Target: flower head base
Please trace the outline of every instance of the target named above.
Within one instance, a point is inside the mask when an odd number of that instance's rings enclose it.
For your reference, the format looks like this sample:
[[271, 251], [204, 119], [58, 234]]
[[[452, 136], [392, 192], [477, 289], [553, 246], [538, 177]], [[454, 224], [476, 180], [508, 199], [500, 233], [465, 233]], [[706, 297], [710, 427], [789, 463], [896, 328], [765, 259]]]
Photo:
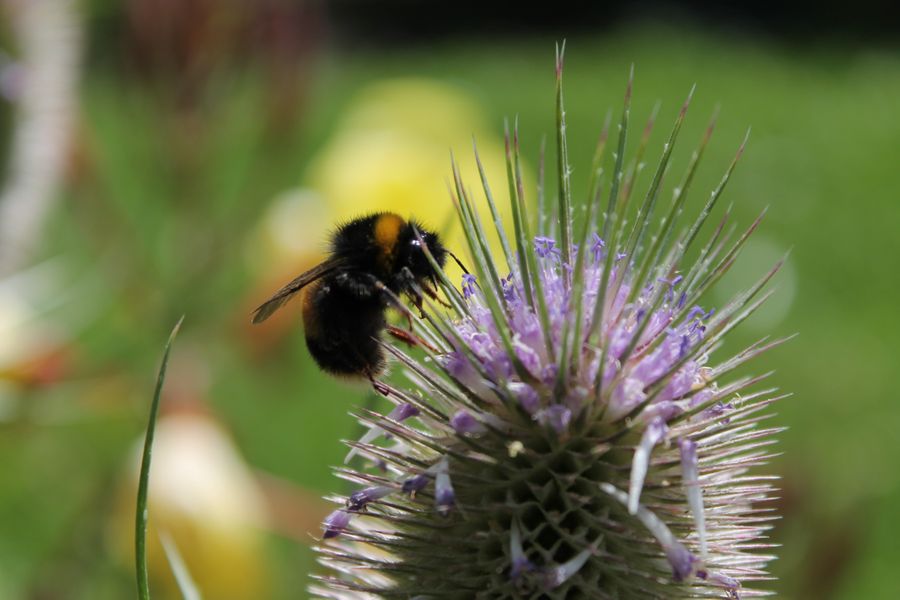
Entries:
[[[726, 378], [731, 370], [776, 343], [763, 341], [724, 361], [713, 358], [723, 337], [767, 298], [758, 296], [779, 265], [717, 312], [700, 304], [702, 294], [726, 272], [759, 220], [730, 245], [723, 218], [692, 264], [684, 261], [731, 174], [734, 162], [696, 220], [679, 232], [675, 227], [710, 132], [710, 127], [661, 219], [655, 211], [672, 150], [688, 108], [686, 102], [669, 136], [643, 202], [628, 207], [639, 170], [624, 166], [630, 103], [630, 82], [608, 192], [601, 192], [607, 125], [597, 147], [585, 217], [578, 227], [573, 223], [559, 56], [557, 97], [559, 186], [556, 228], [531, 232], [520, 171], [517, 131], [506, 146], [515, 245], [499, 222], [491, 188], [480, 172], [505, 259], [493, 257], [484, 225], [454, 164], [454, 199], [467, 235], [474, 273], [464, 275], [460, 290], [441, 275], [439, 284], [451, 308], [449, 315], [431, 301], [415, 328], [427, 360], [416, 360], [402, 347], [385, 345], [405, 368], [409, 389], [386, 387], [396, 405], [416, 408], [383, 417], [370, 413], [360, 417], [371, 429], [353, 449], [388, 470], [344, 473], [363, 486], [325, 522], [325, 536], [338, 540], [320, 548], [322, 562], [333, 570], [312, 588], [322, 598], [597, 598], [750, 597], [767, 595], [753, 584], [766, 579], [767, 543], [760, 540], [771, 518], [760, 505], [772, 493], [771, 479], [747, 471], [765, 462], [775, 430], [758, 426], [775, 390], [747, 390], [763, 378]], [[390, 434], [392, 446], [376, 445], [380, 434]], [[637, 152], [642, 156], [648, 140], [645, 135]]]

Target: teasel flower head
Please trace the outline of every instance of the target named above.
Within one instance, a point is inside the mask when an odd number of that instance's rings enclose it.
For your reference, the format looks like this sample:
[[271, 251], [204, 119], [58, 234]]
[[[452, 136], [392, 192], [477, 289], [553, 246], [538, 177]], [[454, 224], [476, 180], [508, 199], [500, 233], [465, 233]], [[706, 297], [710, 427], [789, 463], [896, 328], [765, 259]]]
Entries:
[[[384, 386], [396, 407], [386, 416], [367, 411], [358, 415], [369, 431], [350, 450], [372, 462], [372, 468], [338, 470], [359, 489], [339, 504], [326, 520], [318, 557], [329, 571], [316, 577], [310, 591], [323, 598], [738, 598], [764, 596], [772, 545], [768, 541], [774, 478], [758, 472], [769, 458], [777, 429], [764, 426], [768, 406], [779, 397], [775, 389], [759, 389], [764, 377], [734, 377], [732, 370], [780, 341], [764, 339], [734, 356], [720, 356], [723, 337], [762, 304], [771, 292], [762, 292], [779, 264], [722, 307], [705, 306], [704, 294], [731, 266], [760, 219], [733, 237], [727, 210], [717, 223], [705, 227], [735, 166], [737, 156], [694, 220], [681, 219], [685, 200], [713, 128], [712, 121], [676, 187], [663, 185], [691, 96], [680, 111], [641, 199], [632, 198], [653, 117], [631, 160], [625, 161], [632, 85], [630, 78], [612, 157], [605, 159], [610, 117], [602, 129], [590, 176], [590, 195], [583, 212], [573, 210], [562, 87], [562, 52], [557, 52], [557, 206], [549, 210], [540, 176], [535, 227], [522, 181], [517, 130], [507, 134], [507, 182], [513, 217], [511, 229], [499, 219], [494, 193], [482, 170], [478, 173], [491, 213], [483, 215], [473, 210], [473, 196], [454, 162], [451, 192], [467, 237], [471, 270], [458, 287], [441, 273], [437, 281], [447, 305], [425, 298], [423, 315], [408, 313], [423, 358], [402, 344], [385, 342], [385, 347], [403, 369], [406, 384]], [[499, 239], [502, 255], [491, 253], [493, 235]]]

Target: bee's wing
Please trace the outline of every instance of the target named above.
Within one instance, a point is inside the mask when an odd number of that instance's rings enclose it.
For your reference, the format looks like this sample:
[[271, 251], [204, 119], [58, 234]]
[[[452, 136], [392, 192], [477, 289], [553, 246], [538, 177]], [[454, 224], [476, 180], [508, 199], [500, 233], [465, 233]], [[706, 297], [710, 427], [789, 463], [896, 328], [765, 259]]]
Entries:
[[255, 309], [252, 314], [252, 323], [257, 324], [263, 322], [279, 309], [305, 286], [338, 269], [345, 262], [339, 259], [330, 258], [300, 275], [280, 289], [265, 302]]

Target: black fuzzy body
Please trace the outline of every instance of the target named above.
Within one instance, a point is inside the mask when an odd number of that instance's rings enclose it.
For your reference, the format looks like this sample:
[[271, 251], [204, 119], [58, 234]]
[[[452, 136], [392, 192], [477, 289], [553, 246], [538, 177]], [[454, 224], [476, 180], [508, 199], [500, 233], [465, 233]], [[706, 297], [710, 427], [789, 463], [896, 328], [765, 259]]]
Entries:
[[306, 343], [312, 357], [323, 370], [338, 376], [371, 378], [384, 371], [386, 364], [385, 353], [378, 341], [387, 324], [384, 311], [393, 303], [390, 291], [394, 297], [415, 296], [414, 286], [433, 283], [434, 272], [419, 244], [419, 239], [425, 242], [437, 263], [443, 267], [446, 252], [436, 235], [392, 213], [378, 213], [350, 221], [338, 229], [332, 239], [330, 260], [339, 265], [306, 288], [303, 305], [303, 315]]
[[353, 377], [375, 375], [383, 371], [385, 366], [384, 353], [377, 340], [386, 325], [385, 314], [386, 305], [380, 296], [361, 297], [357, 292], [337, 284], [332, 277], [327, 277], [312, 285], [307, 291], [307, 297], [304, 304], [304, 321], [306, 345], [312, 357], [323, 370], [335, 375]]

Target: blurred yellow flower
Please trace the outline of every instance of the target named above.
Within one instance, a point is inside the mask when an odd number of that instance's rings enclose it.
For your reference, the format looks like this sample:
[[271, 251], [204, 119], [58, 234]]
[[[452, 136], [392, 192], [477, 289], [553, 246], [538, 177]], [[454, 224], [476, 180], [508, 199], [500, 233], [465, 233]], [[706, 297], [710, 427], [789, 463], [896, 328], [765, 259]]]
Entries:
[[[361, 90], [341, 118], [331, 138], [313, 159], [307, 173], [307, 189], [281, 195], [262, 222], [263, 247], [272, 252], [268, 262], [274, 265], [290, 263], [295, 265], [314, 260], [326, 249], [326, 236], [336, 223], [373, 211], [392, 211], [407, 217], [414, 217], [443, 234], [449, 247], [464, 257], [466, 248], [447, 187], [450, 171], [450, 151], [455, 150], [463, 173], [478, 177], [471, 149], [474, 134], [500, 210], [505, 219], [509, 218], [505, 164], [500, 138], [486, 127], [483, 111], [475, 100], [454, 86], [429, 79], [394, 79], [381, 81]], [[460, 273], [455, 265], [448, 265], [452, 277], [457, 279]], [[480, 197], [481, 214], [489, 214], [485, 200]]]
[[[268, 522], [264, 496], [249, 468], [222, 427], [209, 416], [195, 413], [175, 413], [162, 417], [157, 425], [149, 492], [148, 548], [150, 573], [154, 587], [154, 598], [179, 598], [176, 583], [160, 542], [160, 533], [172, 540], [203, 598], [230, 600], [268, 597], [271, 576], [266, 565], [265, 532]], [[136, 444], [129, 466], [128, 476], [120, 491], [114, 525], [115, 545], [125, 565], [133, 561], [134, 510], [142, 439]]]

